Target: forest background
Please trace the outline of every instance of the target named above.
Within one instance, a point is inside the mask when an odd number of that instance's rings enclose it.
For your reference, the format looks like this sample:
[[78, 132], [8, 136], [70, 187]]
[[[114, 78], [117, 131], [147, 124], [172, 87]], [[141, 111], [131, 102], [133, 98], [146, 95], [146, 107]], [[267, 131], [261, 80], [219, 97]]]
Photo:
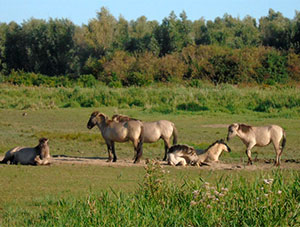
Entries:
[[158, 82], [177, 83], [197, 87], [204, 81], [215, 84], [225, 83], [236, 84], [240, 83], [253, 84], [293, 84], [300, 80], [300, 12], [296, 11], [294, 19], [288, 19], [280, 13], [270, 9], [268, 15], [257, 19], [248, 16], [242, 19], [225, 14], [222, 18], [218, 17], [211, 21], [202, 19], [191, 21], [184, 11], [178, 16], [172, 12], [159, 23], [158, 21], [148, 21], [146, 17], [142, 16], [135, 20], [128, 21], [121, 16], [117, 19], [105, 8], [101, 8], [95, 18], [91, 19], [87, 25], [78, 26], [68, 19], [53, 19], [45, 20], [32, 18], [20, 24], [14, 22], [6, 23], [0, 23], [0, 82], [8, 82], [13, 84], [36, 85], [42, 85], [52, 87], [63, 86], [68, 87], [80, 84], [85, 87], [94, 87], [97, 83], [105, 84], [111, 87], [136, 86], [146, 86]]

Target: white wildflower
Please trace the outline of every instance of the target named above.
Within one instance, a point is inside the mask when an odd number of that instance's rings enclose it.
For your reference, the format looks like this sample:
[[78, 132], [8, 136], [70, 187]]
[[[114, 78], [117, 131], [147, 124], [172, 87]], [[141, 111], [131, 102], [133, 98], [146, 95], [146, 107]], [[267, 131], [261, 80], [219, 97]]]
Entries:
[[282, 191], [280, 190], [278, 190], [278, 194], [282, 194]]
[[263, 179], [264, 183], [268, 184], [268, 185], [272, 183], [273, 181], [273, 179], [264, 179], [264, 181]]
[[195, 196], [199, 195], [199, 190], [195, 190], [194, 192], [193, 190], [193, 195]]
[[194, 206], [198, 204], [197, 202], [192, 200], [190, 203], [190, 206]]

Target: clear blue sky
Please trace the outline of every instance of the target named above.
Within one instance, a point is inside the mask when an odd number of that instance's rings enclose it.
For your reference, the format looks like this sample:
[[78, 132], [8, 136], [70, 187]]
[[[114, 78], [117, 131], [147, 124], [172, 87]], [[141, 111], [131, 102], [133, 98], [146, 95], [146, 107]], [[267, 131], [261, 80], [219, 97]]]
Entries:
[[291, 19], [294, 18], [296, 10], [300, 11], [300, 0], [0, 0], [0, 22], [9, 22], [14, 21], [20, 24], [25, 20], [32, 18], [40, 19], [59, 18], [66, 18], [78, 25], [87, 24], [89, 20], [96, 17], [96, 12], [100, 11], [101, 7], [106, 7], [116, 19], [121, 15], [127, 20], [135, 20], [141, 16], [145, 16], [150, 20], [156, 20], [160, 22], [169, 15], [171, 11], [175, 12], [177, 16], [184, 10], [190, 20], [196, 20], [202, 17], [206, 20], [212, 20], [217, 17], [221, 17], [226, 13], [234, 17], [240, 17], [242, 20], [247, 14], [257, 19], [263, 16], [267, 16], [270, 8], [280, 12], [286, 17]]

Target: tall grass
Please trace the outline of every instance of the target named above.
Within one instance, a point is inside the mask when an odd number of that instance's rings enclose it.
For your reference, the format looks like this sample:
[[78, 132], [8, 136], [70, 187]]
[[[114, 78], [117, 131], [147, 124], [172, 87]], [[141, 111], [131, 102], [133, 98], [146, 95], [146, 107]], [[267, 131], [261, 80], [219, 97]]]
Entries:
[[82, 87], [68, 88], [22, 87], [0, 84], [0, 108], [31, 109], [63, 108], [74, 107], [95, 107], [112, 106], [120, 108], [124, 108], [139, 107], [145, 110], [150, 111], [164, 113], [172, 113], [180, 111], [199, 112], [203, 111], [232, 113], [259, 112], [268, 113], [271, 115], [280, 115], [284, 117], [299, 116], [300, 112], [300, 93], [298, 88], [289, 86], [283, 87], [262, 87], [240, 88], [229, 85], [214, 86], [206, 85], [198, 88], [186, 87], [164, 86], [150, 87], [111, 88], [104, 86], [100, 86], [96, 88], [80, 88]]
[[36, 226], [147, 226], [273, 226], [298, 226], [300, 222], [300, 187], [299, 183], [300, 177], [299, 172], [291, 172], [283, 176], [283, 172], [279, 170], [262, 174], [254, 179], [239, 176], [229, 177], [220, 176], [215, 182], [209, 183], [204, 179], [200, 178], [193, 181], [185, 181], [184, 184], [179, 184], [168, 178], [168, 171], [155, 162], [151, 161], [145, 168], [146, 172], [144, 178], [139, 188], [134, 194], [112, 193], [105, 192], [98, 194], [93, 194], [81, 199], [66, 198], [58, 200], [46, 200], [36, 205], [43, 208], [41, 213], [35, 214], [28, 211], [14, 212], [9, 211], [5, 213], [3, 223], [8, 225], [17, 224]]

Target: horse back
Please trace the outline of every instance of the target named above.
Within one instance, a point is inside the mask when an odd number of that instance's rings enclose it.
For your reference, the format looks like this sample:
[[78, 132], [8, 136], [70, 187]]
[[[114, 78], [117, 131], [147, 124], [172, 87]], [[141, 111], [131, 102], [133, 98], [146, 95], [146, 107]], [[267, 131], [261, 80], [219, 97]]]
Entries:
[[15, 152], [14, 157], [14, 161], [15, 163], [28, 164], [35, 164], [35, 162], [34, 160], [37, 155], [37, 152], [35, 148], [22, 148]]
[[257, 146], [263, 146], [267, 145], [273, 141], [273, 142], [277, 142], [280, 141], [284, 133], [284, 132], [283, 128], [277, 125], [270, 125], [268, 126], [254, 127], [255, 136], [256, 138]]
[[125, 142], [129, 140], [134, 141], [132, 140], [136, 140], [139, 138], [142, 131], [143, 123], [137, 120], [128, 120], [130, 121], [122, 122], [112, 122], [109, 129], [107, 130], [108, 132], [108, 137], [114, 141], [119, 142]]

